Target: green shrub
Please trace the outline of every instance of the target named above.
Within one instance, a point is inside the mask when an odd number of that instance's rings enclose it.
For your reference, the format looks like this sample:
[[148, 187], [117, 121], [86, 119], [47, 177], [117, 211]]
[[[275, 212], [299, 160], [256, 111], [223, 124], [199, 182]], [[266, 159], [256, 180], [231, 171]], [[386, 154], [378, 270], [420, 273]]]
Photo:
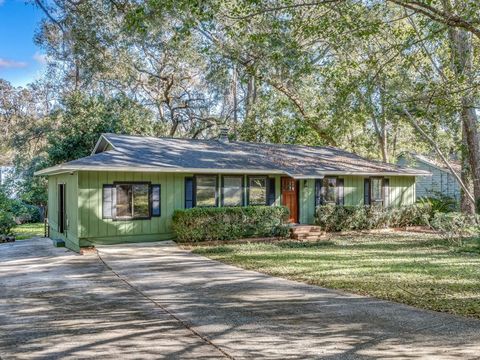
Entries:
[[289, 213], [287, 207], [263, 206], [249, 206], [245, 207], [200, 208], [196, 208], [181, 210], [175, 210], [173, 217], [173, 222], [172, 227], [177, 236], [177, 240], [181, 242], [195, 242], [213, 240], [229, 240], [253, 237], [285, 237], [288, 233], [288, 228], [287, 221]]
[[0, 235], [10, 235], [12, 234], [12, 230], [13, 228], [16, 224], [14, 220], [14, 215], [10, 212], [0, 210]]
[[401, 227], [427, 224], [431, 213], [431, 208], [427, 205], [413, 205], [397, 208], [385, 209], [381, 207], [371, 206], [344, 206], [326, 205], [317, 207], [316, 214], [316, 224], [326, 231], [367, 230], [388, 227]]
[[13, 200], [11, 207], [11, 211], [16, 219], [21, 223], [25, 223], [40, 222], [41, 220], [41, 214], [40, 210], [37, 206], [26, 204], [18, 200]]
[[443, 213], [438, 212], [433, 217], [429, 223], [431, 228], [440, 232], [445, 237], [450, 240], [458, 239], [461, 243], [464, 237], [468, 237], [480, 234], [480, 217], [477, 215], [464, 214], [459, 212]]
[[443, 213], [454, 212], [459, 210], [459, 203], [456, 199], [452, 197], [446, 196], [440, 193], [432, 197], [422, 197], [417, 200], [418, 204], [426, 205], [431, 207], [432, 211], [432, 216], [434, 212], [435, 213], [439, 212]]

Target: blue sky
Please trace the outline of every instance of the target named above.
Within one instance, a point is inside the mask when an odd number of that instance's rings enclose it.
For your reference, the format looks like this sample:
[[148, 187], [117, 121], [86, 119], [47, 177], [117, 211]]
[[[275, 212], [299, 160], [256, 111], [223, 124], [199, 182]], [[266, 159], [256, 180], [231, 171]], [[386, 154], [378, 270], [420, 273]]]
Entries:
[[44, 62], [44, 57], [40, 48], [34, 44], [34, 37], [35, 31], [38, 27], [43, 16], [41, 10], [30, 3], [26, 4], [24, 0], [0, 0], [0, 78], [4, 79], [10, 82], [15, 86], [23, 86], [33, 81], [40, 76], [45, 67]]

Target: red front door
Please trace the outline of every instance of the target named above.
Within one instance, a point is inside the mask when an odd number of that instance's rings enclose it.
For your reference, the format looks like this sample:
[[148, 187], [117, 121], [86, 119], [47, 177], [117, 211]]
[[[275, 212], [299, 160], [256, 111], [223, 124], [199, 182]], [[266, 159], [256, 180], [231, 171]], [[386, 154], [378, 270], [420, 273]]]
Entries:
[[282, 177], [281, 179], [282, 201], [282, 205], [287, 207], [290, 211], [290, 215], [289, 222], [298, 223], [298, 183], [295, 179], [287, 177]]

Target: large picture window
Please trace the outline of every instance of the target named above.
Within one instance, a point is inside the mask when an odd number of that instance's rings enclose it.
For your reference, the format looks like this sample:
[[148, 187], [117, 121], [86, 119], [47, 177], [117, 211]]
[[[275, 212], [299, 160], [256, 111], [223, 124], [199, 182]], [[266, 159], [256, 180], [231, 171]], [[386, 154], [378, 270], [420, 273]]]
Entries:
[[102, 217], [105, 219], [123, 220], [138, 219], [148, 219], [151, 217], [160, 216], [160, 207], [161, 189], [160, 185], [151, 185], [148, 183], [120, 183], [116, 184], [107, 184], [103, 186], [103, 202]]
[[337, 179], [335, 178], [328, 177], [324, 178], [324, 203], [327, 204], [336, 204], [337, 202]]
[[248, 178], [249, 191], [248, 192], [248, 205], [267, 205], [267, 178], [264, 176], [252, 176]]
[[196, 207], [213, 207], [217, 205], [217, 176], [196, 176], [196, 187], [195, 191]]
[[223, 179], [222, 188], [222, 206], [243, 206], [243, 176], [223, 176], [222, 181]]

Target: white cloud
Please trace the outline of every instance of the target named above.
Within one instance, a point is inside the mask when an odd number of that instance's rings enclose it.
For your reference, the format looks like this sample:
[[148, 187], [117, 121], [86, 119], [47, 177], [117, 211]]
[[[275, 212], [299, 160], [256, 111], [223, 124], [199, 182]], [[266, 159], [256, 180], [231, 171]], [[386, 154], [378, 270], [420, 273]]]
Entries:
[[46, 65], [48, 63], [48, 59], [46, 54], [38, 53], [40, 52], [35, 52], [34, 56], [33, 54], [33, 59], [39, 63], [43, 65]]
[[11, 60], [0, 58], [0, 68], [23, 68], [27, 66], [28, 65], [26, 62]]
[[0, 0], [0, 6], [3, 5], [4, 1], [5, 0]]

